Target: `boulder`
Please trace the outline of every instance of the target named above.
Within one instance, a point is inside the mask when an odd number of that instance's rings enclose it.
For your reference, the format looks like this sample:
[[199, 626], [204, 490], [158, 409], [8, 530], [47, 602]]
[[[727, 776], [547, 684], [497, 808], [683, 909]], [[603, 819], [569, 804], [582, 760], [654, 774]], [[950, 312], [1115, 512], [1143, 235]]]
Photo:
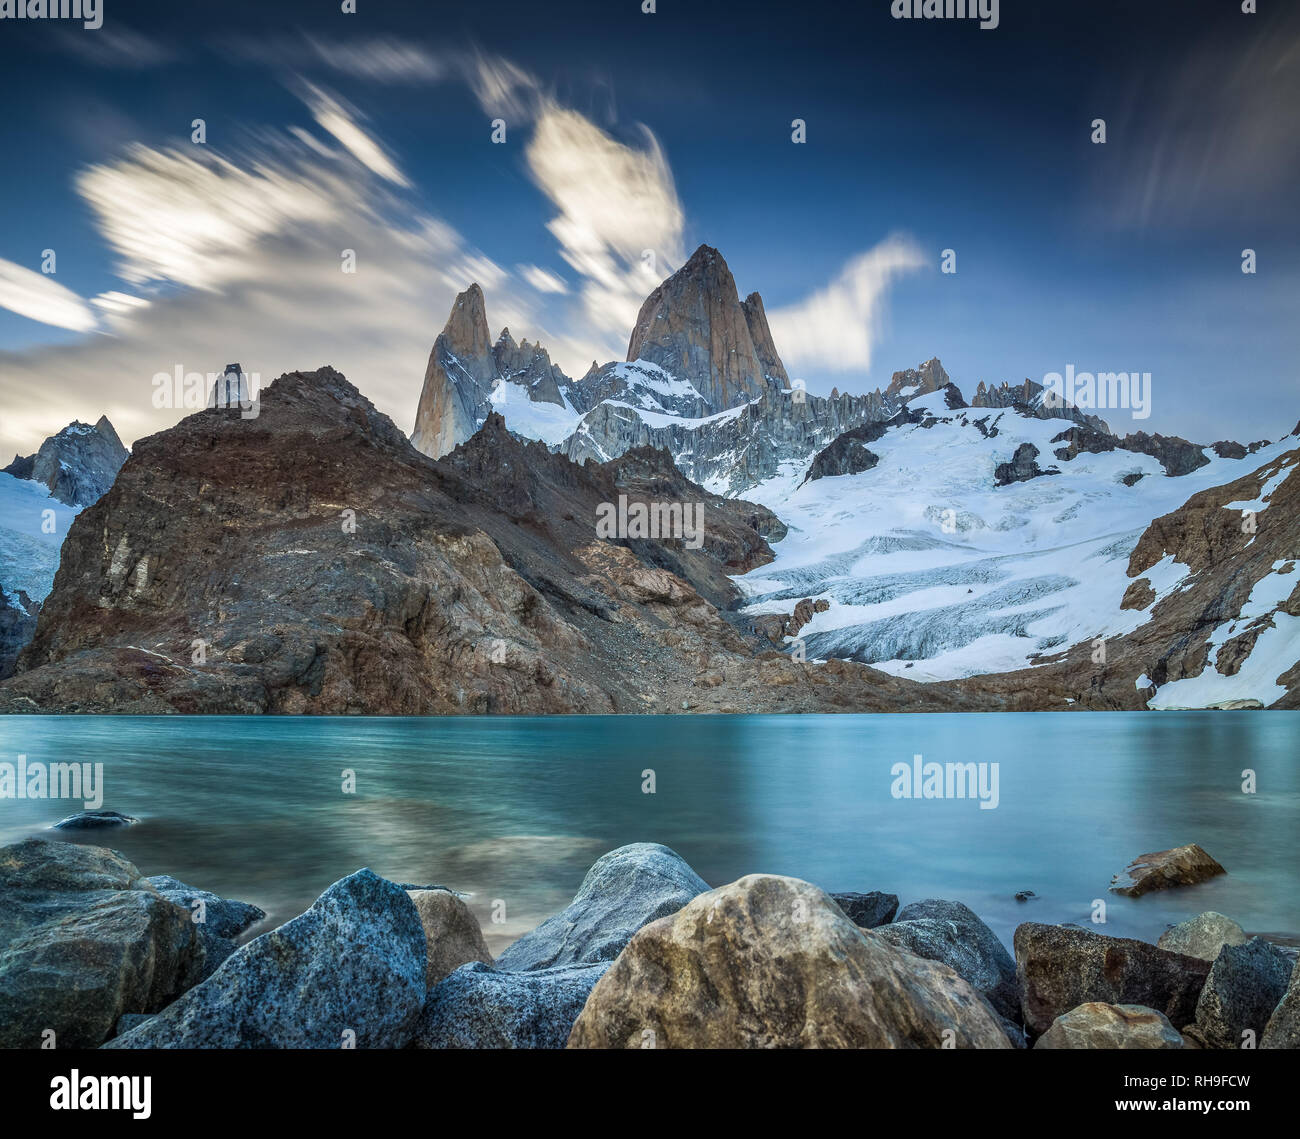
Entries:
[[413, 890], [407, 892], [417, 911], [426, 938], [427, 948], [426, 983], [431, 989], [460, 966], [470, 962], [480, 962], [490, 966], [493, 959], [484, 941], [480, 926], [467, 905], [454, 893], [444, 890]]
[[0, 850], [0, 1009], [0, 1047], [39, 1048], [46, 1030], [53, 1030], [55, 1047], [96, 1047], [110, 1035], [122, 1013], [157, 1011], [201, 976], [205, 954], [188, 912], [163, 897], [125, 857], [108, 849], [34, 838]]
[[667, 1048], [836, 1047], [867, 1048], [1012, 1047], [993, 1010], [970, 985], [945, 966], [897, 950], [873, 932], [858, 928], [819, 888], [793, 878], [755, 874], [698, 897], [675, 914], [655, 921], [638, 932], [594, 987], [569, 1037], [569, 1047]]
[[1253, 1032], [1255, 1042], [1265, 1033], [1271, 1015], [1287, 993], [1293, 964], [1280, 950], [1261, 938], [1255, 937], [1242, 945], [1226, 945], [1216, 958], [1197, 1004], [1195, 1027], [1189, 1032], [1210, 1048], [1240, 1048], [1246, 1032]]
[[1137, 940], [1111, 937], [1079, 928], [1025, 922], [1016, 929], [1013, 940], [1023, 1022], [1034, 1036], [1046, 1032], [1058, 1017], [1084, 1003], [1137, 1004], [1163, 1013], [1179, 1030], [1194, 1021], [1197, 1001], [1211, 967], [1209, 961], [1174, 953]]
[[999, 1015], [1013, 1021], [1020, 1019], [1020, 1004], [1015, 961], [993, 931], [962, 903], [932, 899], [910, 904], [899, 911], [894, 922], [878, 929], [878, 935], [896, 947], [920, 957], [946, 964], [987, 998]]
[[1059, 1016], [1033, 1046], [1037, 1049], [1180, 1049], [1184, 1047], [1183, 1038], [1162, 1013], [1140, 1005], [1087, 1002]]
[[898, 895], [873, 891], [866, 893], [833, 893], [828, 895], [859, 928], [874, 928], [892, 921], [898, 909], [899, 902]]
[[426, 938], [413, 902], [395, 885], [365, 868], [331, 885], [304, 914], [240, 947], [213, 975], [144, 1023], [109, 1042], [109, 1048], [331, 1048], [353, 1043], [356, 1047], [397, 1048], [408, 1043], [425, 998]]
[[151, 876], [148, 880], [164, 897], [187, 910], [195, 926], [204, 950], [205, 960], [202, 972], [196, 981], [206, 980], [237, 948], [236, 938], [251, 926], [266, 917], [265, 911], [250, 903], [224, 899], [213, 893], [194, 888], [169, 875]]
[[1225, 874], [1226, 870], [1195, 843], [1171, 849], [1139, 855], [1122, 873], [1113, 877], [1110, 890], [1121, 895], [1139, 897], [1151, 891], [1178, 886], [1196, 884], [1216, 875]]
[[1260, 1042], [1260, 1048], [1300, 1048], [1300, 966], [1294, 966], [1292, 973], [1291, 980], [1286, 993], [1274, 1010], [1268, 1022]]
[[1158, 948], [1214, 962], [1224, 945], [1244, 945], [1248, 939], [1241, 926], [1232, 919], [1213, 911], [1207, 911], [1193, 918], [1171, 927], [1162, 934], [1157, 942]]
[[414, 1047], [430, 1049], [471, 1048], [477, 1049], [502, 1048], [559, 1049], [565, 1047], [569, 1034], [592, 989], [610, 965], [605, 963], [569, 965], [519, 972], [505, 972], [477, 962], [459, 967], [430, 991], [412, 1043]]
[[636, 931], [648, 923], [680, 909], [693, 898], [710, 888], [675, 852], [660, 844], [634, 843], [605, 854], [591, 866], [571, 904], [505, 949], [498, 959], [499, 968], [510, 971], [548, 968], [555, 965], [606, 962], [615, 959]]

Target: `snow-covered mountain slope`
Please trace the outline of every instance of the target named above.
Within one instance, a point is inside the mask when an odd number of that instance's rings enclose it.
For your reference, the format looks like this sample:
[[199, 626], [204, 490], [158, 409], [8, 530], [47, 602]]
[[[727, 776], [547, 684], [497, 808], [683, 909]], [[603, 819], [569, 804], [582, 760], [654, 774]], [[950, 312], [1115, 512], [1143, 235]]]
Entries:
[[73, 519], [81, 510], [81, 506], [70, 506], [54, 497], [41, 482], [20, 479], [0, 471], [0, 586], [11, 596], [22, 590], [34, 601], [42, 601], [50, 592], [58, 565], [60, 546]]
[[[949, 408], [942, 390], [911, 401], [923, 421], [891, 428], [868, 445], [879, 462], [861, 473], [804, 481], [805, 464], [789, 463], [782, 474], [748, 491], [748, 496], [775, 511], [790, 528], [771, 563], [739, 579], [753, 614], [786, 612], [802, 597], [831, 603], [800, 630], [809, 658], [844, 657], [914, 679], [942, 680], [1022, 668], [1043, 652], [1132, 632], [1151, 612], [1120, 607], [1132, 582], [1127, 572], [1131, 553], [1152, 519], [1175, 509], [1198, 491], [1232, 481], [1295, 448], [1294, 437], [1240, 459], [1224, 459], [1206, 449], [1208, 462], [1190, 474], [1169, 478], [1156, 458], [1121, 450], [1057, 459], [1062, 422], [1032, 418], [1011, 409]], [[995, 474], [1026, 442], [1038, 450], [1037, 465], [1049, 473], [999, 486]], [[1147, 573], [1157, 600], [1177, 588], [1189, 570], [1168, 557]]]

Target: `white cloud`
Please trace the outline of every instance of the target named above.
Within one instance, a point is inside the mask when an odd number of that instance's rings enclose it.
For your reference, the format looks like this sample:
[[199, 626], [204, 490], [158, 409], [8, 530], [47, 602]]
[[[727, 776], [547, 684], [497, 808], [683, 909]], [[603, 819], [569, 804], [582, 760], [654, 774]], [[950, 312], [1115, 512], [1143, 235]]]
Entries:
[[834, 281], [796, 304], [768, 312], [773, 337], [787, 367], [833, 371], [866, 371], [870, 366], [874, 345], [881, 327], [886, 292], [896, 276], [922, 268], [926, 263], [923, 253], [909, 238], [892, 236], [871, 249], [852, 258]]
[[56, 282], [51, 276], [36, 272], [6, 260], [0, 259], [0, 306], [30, 319], [56, 327], [78, 331], [94, 330], [98, 322], [93, 312], [79, 295]]
[[305, 98], [318, 124], [332, 135], [356, 158], [369, 169], [391, 183], [408, 189], [411, 184], [384, 152], [381, 146], [359, 126], [355, 113], [317, 87], [309, 84]]
[[526, 282], [538, 291], [544, 293], [567, 294], [568, 288], [566, 284], [560, 277], [536, 265], [517, 265], [517, 270]]
[[[684, 214], [666, 158], [653, 135], [646, 129], [641, 149], [623, 144], [574, 111], [552, 106], [542, 112], [525, 152], [532, 179], [559, 210], [547, 227], [560, 245], [560, 255], [583, 279], [580, 313], [575, 314], [588, 334], [625, 341], [647, 292], [683, 261]], [[647, 254], [652, 255], [653, 268], [647, 268]]]

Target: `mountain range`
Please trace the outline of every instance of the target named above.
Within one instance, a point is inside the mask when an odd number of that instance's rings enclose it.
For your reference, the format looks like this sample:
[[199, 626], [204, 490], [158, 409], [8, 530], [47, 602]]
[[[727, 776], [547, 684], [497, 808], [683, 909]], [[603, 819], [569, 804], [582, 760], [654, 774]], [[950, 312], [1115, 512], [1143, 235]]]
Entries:
[[[787, 374], [757, 292], [742, 300], [722, 254], [703, 245], [641, 305], [625, 360], [593, 365], [581, 379], [568, 378], [539, 343], [491, 332], [480, 286], [462, 292], [431, 349], [410, 440], [332, 368], [284, 375], [266, 390], [256, 420], [210, 407], [137, 444], [108, 489], [72, 521], [51, 591], [15, 667], [0, 693], [5, 710], [324, 712], [531, 712], [1294, 708], [1300, 698], [1300, 589], [1296, 589], [1300, 439], [1200, 445], [1162, 434], [1116, 433], [1095, 409], [1052, 401], [1039, 383], [977, 385], [968, 401], [936, 358], [895, 374], [884, 391], [816, 396]], [[596, 520], [612, 503], [701, 508], [702, 540], [600, 531]], [[30, 480], [37, 455], [10, 473]]]

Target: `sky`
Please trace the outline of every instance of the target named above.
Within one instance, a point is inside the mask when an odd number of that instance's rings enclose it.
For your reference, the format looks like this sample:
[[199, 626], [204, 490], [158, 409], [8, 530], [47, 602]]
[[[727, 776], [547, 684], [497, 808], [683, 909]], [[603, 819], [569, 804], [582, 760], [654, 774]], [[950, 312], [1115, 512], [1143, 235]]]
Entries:
[[[883, 389], [892, 373], [937, 355], [963, 391], [1067, 370], [1151, 372], [1150, 418], [1102, 412], [1115, 429], [1176, 433], [1197, 440], [1280, 438], [1300, 419], [1300, 224], [1300, 6], [1265, 0], [1250, 14], [1236, 0], [1000, 2], [996, 28], [968, 19], [894, 19], [891, 0], [795, 5], [742, 0], [603, 0], [449, 3], [102, 0], [102, 27], [88, 30], [75, 20], [0, 20], [1, 150], [7, 160], [0, 201], [0, 456], [29, 452], [69, 421], [108, 415], [126, 443], [174, 423], [187, 409], [154, 406], [157, 373], [218, 372], [235, 360], [266, 383], [285, 371], [335, 365], [404, 430], [411, 429], [428, 353], [458, 291], [480, 282], [492, 327], [541, 342], [569, 375], [624, 354], [640, 301], [702, 242], [721, 249], [743, 294], [761, 291], [786, 368], [815, 392]], [[1254, 250], [1256, 273], [1241, 272], [1245, 249]]]

